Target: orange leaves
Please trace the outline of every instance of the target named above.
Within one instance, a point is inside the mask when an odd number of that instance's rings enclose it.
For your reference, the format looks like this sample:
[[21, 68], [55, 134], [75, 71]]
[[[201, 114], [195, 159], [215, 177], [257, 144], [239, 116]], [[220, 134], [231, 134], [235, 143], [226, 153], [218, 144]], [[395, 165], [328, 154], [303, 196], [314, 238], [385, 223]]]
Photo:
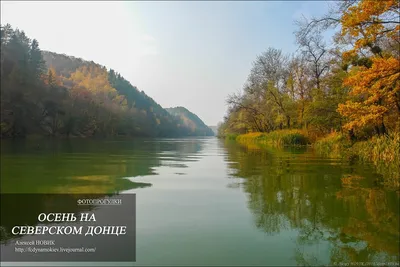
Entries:
[[79, 87], [83, 87], [87, 89], [95, 95], [96, 95], [100, 98], [108, 98], [113, 99], [118, 95], [116, 90], [111, 86], [108, 80], [108, 76], [107, 71], [97, 66], [92, 66], [88, 67], [84, 66], [75, 71], [75, 72], [71, 74], [71, 79], [75, 85]]
[[43, 82], [47, 85], [52, 86], [62, 86], [61, 77], [57, 75], [55, 69], [52, 67], [51, 66], [48, 70], [48, 71], [47, 75], [42, 75]]
[[[348, 76], [343, 82], [343, 85], [349, 87], [350, 91], [348, 95], [352, 98], [343, 104], [339, 104], [337, 111], [343, 116], [349, 118], [348, 123], [344, 125], [344, 129], [353, 130], [367, 126], [376, 126], [384, 122], [384, 116], [397, 109], [396, 107], [400, 102], [400, 62], [397, 54], [387, 55], [381, 52], [381, 48], [376, 48], [378, 38], [391, 39], [398, 38], [400, 28], [398, 20], [398, 9], [400, 0], [385, 0], [381, 1], [367, 0], [362, 0], [355, 5], [347, 9], [343, 14], [341, 19], [342, 27], [342, 35], [349, 35], [356, 38], [355, 44], [353, 48], [343, 53], [343, 59], [349, 61], [357, 57], [357, 52], [366, 47], [369, 47], [374, 55], [368, 59], [373, 63], [363, 66], [353, 67]], [[393, 16], [397, 18], [393, 20]]]
[[343, 186], [349, 186], [351, 187], [355, 185], [358, 185], [361, 180], [365, 179], [364, 177], [357, 175], [344, 175], [341, 179]]
[[355, 70], [351, 71], [350, 76], [344, 80], [344, 85], [350, 87], [350, 96], [355, 97], [344, 104], [339, 104], [338, 108], [338, 112], [342, 115], [349, 118], [349, 122], [345, 126], [346, 129], [353, 129], [363, 127], [369, 125], [375, 125], [381, 122], [384, 115], [395, 107], [400, 89], [400, 63], [398, 58], [391, 57], [387, 59], [375, 56], [372, 60], [372, 68], [360, 67]]
[[349, 119], [348, 123], [344, 125], [344, 128], [348, 130], [361, 128], [368, 125], [377, 125], [382, 119], [384, 114], [388, 111], [385, 107], [377, 105], [373, 105], [367, 106], [361, 104], [363, 103], [348, 101], [344, 104], [339, 104], [338, 108], [338, 112]]
[[350, 36], [355, 38], [355, 46], [342, 54], [345, 61], [351, 61], [357, 57], [357, 52], [366, 47], [369, 47], [374, 56], [371, 56], [372, 64], [363, 66], [353, 67], [348, 77], [344, 80], [343, 85], [349, 87], [350, 91], [349, 96], [353, 98], [343, 104], [339, 104], [337, 111], [341, 114], [349, 119], [348, 123], [343, 127], [347, 130], [361, 128], [365, 126], [375, 126], [383, 121], [384, 116], [396, 108], [400, 103], [400, 82], [400, 61], [396, 54], [384, 57], [384, 53], [381, 53], [381, 48], [376, 46], [378, 39], [394, 40], [399, 39], [400, 24], [398, 17], [400, 0], [384, 0], [380, 1], [370, 0], [361, 0], [343, 12], [341, 19], [342, 29], [342, 36]]
[[347, 51], [343, 52], [342, 56], [344, 61], [346, 62], [349, 61], [355, 57], [356, 57], [357, 53], [353, 50], [349, 50], [351, 51]]
[[[379, 1], [373, 0], [362, 0], [355, 5], [348, 8], [343, 14], [341, 18], [342, 30], [342, 36], [348, 35], [352, 37], [359, 38], [355, 44], [354, 50], [362, 48], [376, 42], [377, 38], [384, 37], [396, 39], [398, 36], [400, 22], [398, 22], [398, 12], [400, 1], [398, 0], [383, 0]], [[397, 31], [397, 34], [392, 33]]]
[[365, 25], [373, 25], [373, 29], [377, 24], [379, 29], [382, 25], [379, 25], [380, 22], [381, 24], [383, 19], [382, 15], [394, 9], [398, 9], [400, 1], [398, 0], [383, 0], [379, 1], [373, 0], [361, 0], [354, 6], [349, 7], [347, 11], [345, 11], [341, 19], [341, 21], [344, 31], [348, 31], [352, 30], [351, 28], [359, 28]]
[[398, 82], [400, 77], [400, 63], [399, 59], [391, 57], [386, 59], [379, 57], [373, 57], [372, 60], [372, 64], [371, 68], [360, 67], [356, 70], [351, 72], [349, 77], [345, 79], [343, 84], [346, 86], [352, 87], [351, 94], [353, 95], [357, 95], [368, 92], [369, 93], [375, 95], [375, 94], [379, 95], [387, 93], [391, 91], [395, 92], [399, 90], [399, 86]]

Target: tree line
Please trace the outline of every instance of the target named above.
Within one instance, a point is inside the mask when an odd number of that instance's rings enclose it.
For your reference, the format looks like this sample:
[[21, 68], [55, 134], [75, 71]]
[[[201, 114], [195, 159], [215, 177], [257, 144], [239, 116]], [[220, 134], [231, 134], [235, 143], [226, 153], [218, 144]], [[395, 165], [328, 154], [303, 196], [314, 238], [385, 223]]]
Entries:
[[[219, 136], [252, 132], [269, 132], [280, 129], [305, 129], [311, 134], [319, 136], [335, 131], [341, 131], [353, 139], [360, 139], [399, 131], [400, 110], [400, 41], [399, 0], [385, 0], [381, 1], [365, 0], [346, 0], [335, 3], [327, 14], [322, 17], [308, 19], [304, 18], [296, 21], [297, 29], [294, 33], [298, 47], [297, 52], [289, 55], [282, 52], [282, 50], [271, 47], [256, 57], [246, 83], [241, 91], [227, 97], [228, 110], [223, 122], [219, 126]], [[331, 42], [327, 42], [323, 36], [328, 29], [336, 30]]]
[[73, 57], [40, 50], [38, 41], [27, 37], [23, 30], [14, 29], [8, 24], [1, 27], [1, 137], [25, 137], [30, 135], [69, 136], [89, 137], [128, 136], [167, 137], [194, 135], [206, 135], [205, 131], [197, 131], [197, 125], [191, 128], [187, 127], [180, 117], [171, 115], [150, 97], [138, 89], [113, 69], [107, 70], [105, 66]]

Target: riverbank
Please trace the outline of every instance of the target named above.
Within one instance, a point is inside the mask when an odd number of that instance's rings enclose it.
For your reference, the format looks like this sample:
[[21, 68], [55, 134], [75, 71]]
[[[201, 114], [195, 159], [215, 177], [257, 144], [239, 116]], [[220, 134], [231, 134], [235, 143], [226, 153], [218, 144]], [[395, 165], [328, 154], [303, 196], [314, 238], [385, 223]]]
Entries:
[[347, 158], [347, 159], [354, 158], [364, 162], [370, 162], [375, 165], [378, 173], [382, 175], [384, 179], [383, 183], [388, 186], [396, 188], [400, 188], [400, 134], [396, 133], [389, 135], [375, 136], [365, 141], [361, 141], [352, 143], [339, 133], [333, 133], [325, 137], [316, 141], [313, 146], [317, 153], [330, 157]]
[[263, 133], [257, 132], [240, 135], [228, 135], [223, 138], [233, 140], [244, 145], [252, 145], [256, 144], [274, 147], [295, 146], [311, 146], [317, 154], [328, 157], [357, 160], [364, 162], [371, 162], [376, 166], [377, 172], [383, 176], [383, 184], [391, 187], [398, 188], [400, 184], [400, 133], [390, 134], [392, 135], [377, 136], [365, 141], [352, 142], [340, 133], [334, 132], [322, 138], [317, 139], [314, 141], [308, 136], [306, 131], [293, 129], [294, 130], [281, 130], [268, 133]]

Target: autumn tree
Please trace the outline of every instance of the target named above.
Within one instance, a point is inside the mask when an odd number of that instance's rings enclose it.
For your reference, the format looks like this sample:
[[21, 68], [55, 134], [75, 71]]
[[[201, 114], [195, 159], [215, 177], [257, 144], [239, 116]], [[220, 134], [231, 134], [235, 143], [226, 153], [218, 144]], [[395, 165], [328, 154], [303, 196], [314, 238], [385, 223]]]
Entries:
[[[399, 46], [400, 42], [399, 0], [389, 0], [381, 1], [363, 0], [355, 3], [343, 11], [340, 21], [342, 26], [341, 35], [354, 39], [354, 46], [343, 53], [343, 57], [352, 65], [349, 75], [344, 81], [344, 85], [350, 88], [350, 98], [345, 104], [339, 104], [338, 111], [349, 120], [344, 126], [347, 130], [355, 130], [373, 126], [378, 134], [383, 134], [387, 132], [387, 124], [393, 130], [400, 117], [400, 67], [399, 54], [392, 50], [384, 50], [385, 47]], [[360, 55], [367, 56], [366, 64], [358, 64]]]

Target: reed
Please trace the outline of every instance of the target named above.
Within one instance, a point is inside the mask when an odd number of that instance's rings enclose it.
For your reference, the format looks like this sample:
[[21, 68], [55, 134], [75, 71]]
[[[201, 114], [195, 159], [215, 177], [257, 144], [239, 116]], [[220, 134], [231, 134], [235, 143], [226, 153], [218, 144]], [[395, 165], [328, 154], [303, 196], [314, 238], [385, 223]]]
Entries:
[[[312, 145], [316, 152], [320, 155], [328, 157], [348, 159], [357, 159], [363, 162], [370, 162], [374, 164], [378, 174], [382, 175], [384, 184], [393, 188], [399, 188], [400, 184], [400, 133], [395, 133], [388, 135], [380, 136], [376, 136], [366, 141], [361, 141], [353, 143], [342, 134], [338, 132], [332, 132], [326, 136], [315, 141]], [[256, 145], [269, 147], [304, 146], [310, 144], [310, 140], [307, 134], [301, 130], [293, 129], [291, 130], [281, 130], [268, 133], [255, 132], [239, 135], [232, 135], [226, 136], [227, 139], [234, 140], [248, 147]]]
[[223, 137], [227, 140], [236, 140], [239, 135], [237, 134], [227, 134]]
[[345, 136], [344, 136], [340, 133], [336, 132], [332, 132], [326, 136], [316, 141], [313, 145], [314, 149], [318, 152], [317, 153], [324, 156], [338, 158], [348, 156], [349, 148], [351, 148], [351, 142], [347, 140]]
[[305, 132], [301, 130], [293, 129], [291, 130], [281, 130], [275, 131], [268, 133], [263, 133], [257, 132], [240, 135], [236, 138], [236, 141], [246, 144], [247, 143], [253, 143], [255, 142], [267, 145], [276, 147], [291, 146], [304, 146], [309, 144], [309, 140]]
[[377, 172], [383, 176], [385, 184], [392, 187], [400, 188], [400, 133], [393, 133], [388, 135], [373, 137], [366, 141], [358, 142], [353, 145], [351, 149], [352, 154], [357, 156], [361, 161], [367, 162], [371, 162], [377, 167]]

